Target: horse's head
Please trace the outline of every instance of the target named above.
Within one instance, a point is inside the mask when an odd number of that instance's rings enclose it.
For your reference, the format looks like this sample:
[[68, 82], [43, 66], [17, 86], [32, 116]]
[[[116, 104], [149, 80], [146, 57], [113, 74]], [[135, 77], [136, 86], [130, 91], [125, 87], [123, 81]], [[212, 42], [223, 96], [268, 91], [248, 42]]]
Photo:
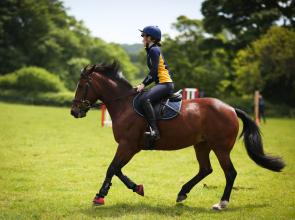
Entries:
[[75, 95], [71, 109], [71, 114], [76, 118], [80, 118], [85, 117], [88, 111], [96, 101], [100, 98], [97, 91], [97, 87], [96, 89], [93, 84], [93, 79], [94, 71], [96, 66], [94, 65], [88, 65], [82, 69], [81, 72], [79, 82], [78, 82], [76, 90]]
[[[125, 79], [119, 71], [119, 65], [115, 60], [112, 64], [108, 65], [103, 63], [95, 65], [89, 65], [82, 69], [79, 81], [77, 87], [71, 110], [71, 114], [76, 118], [80, 118], [85, 117], [87, 112], [93, 105], [98, 99], [106, 103], [112, 103], [117, 100], [122, 99], [122, 97], [129, 96], [134, 93], [126, 93], [133, 89], [132, 85]], [[119, 96], [125, 93], [128, 95]]]

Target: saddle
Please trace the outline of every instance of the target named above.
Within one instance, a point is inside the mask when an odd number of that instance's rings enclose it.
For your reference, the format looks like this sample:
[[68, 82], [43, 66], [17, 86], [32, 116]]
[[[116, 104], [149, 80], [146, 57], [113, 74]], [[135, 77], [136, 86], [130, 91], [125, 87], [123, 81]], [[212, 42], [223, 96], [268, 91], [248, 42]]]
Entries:
[[[182, 100], [182, 95], [179, 93], [181, 92], [177, 92], [172, 94], [158, 102], [153, 104], [154, 109], [157, 120], [167, 120], [171, 119], [175, 117], [179, 114], [181, 108]], [[141, 95], [143, 95], [144, 92], [136, 95], [133, 100], [133, 107], [135, 112], [141, 116], [144, 117], [144, 112], [139, 102], [139, 99]]]

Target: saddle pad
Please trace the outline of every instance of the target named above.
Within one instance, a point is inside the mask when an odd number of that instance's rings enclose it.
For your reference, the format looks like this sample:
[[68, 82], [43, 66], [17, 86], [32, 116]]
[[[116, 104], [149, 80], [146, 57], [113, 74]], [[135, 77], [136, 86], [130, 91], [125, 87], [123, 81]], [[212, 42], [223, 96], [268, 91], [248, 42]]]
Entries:
[[[155, 111], [156, 117], [159, 120], [166, 120], [171, 119], [175, 117], [179, 114], [181, 108], [182, 100], [178, 100], [176, 101], [174, 100], [164, 99], [159, 102], [154, 104], [153, 105]], [[135, 96], [133, 100], [133, 107], [135, 112], [141, 116], [144, 117], [144, 113], [142, 108], [139, 102], [139, 97], [143, 94], [141, 93]]]

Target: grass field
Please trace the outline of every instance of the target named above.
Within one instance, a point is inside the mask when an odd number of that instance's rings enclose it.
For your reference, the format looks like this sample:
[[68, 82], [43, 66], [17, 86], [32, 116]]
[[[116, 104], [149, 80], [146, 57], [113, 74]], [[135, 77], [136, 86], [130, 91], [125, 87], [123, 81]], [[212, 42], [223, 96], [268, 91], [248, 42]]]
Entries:
[[137, 183], [144, 183], [146, 197], [141, 197], [129, 190], [115, 177], [109, 194], [106, 199], [106, 206], [94, 208], [91, 203], [93, 197], [103, 181], [107, 167], [112, 159], [116, 149], [116, 144], [113, 138], [111, 128], [100, 128], [100, 112], [96, 110], [89, 113], [87, 118], [78, 120], [71, 117], [67, 108], [40, 107], [0, 103], [0, 219], [59, 219], [63, 218], [72, 219], [112, 218], [133, 219], [295, 219], [295, 120], [285, 119], [269, 119], [267, 123], [261, 127], [263, 134], [266, 152], [282, 156], [288, 165], [282, 173], [276, 173], [260, 168], [250, 160], [241, 141], [237, 142], [232, 153], [232, 160], [238, 173], [228, 210], [220, 212], [211, 211], [211, 206], [219, 201], [225, 185], [225, 180], [221, 169], [214, 154], [211, 154], [213, 173], [201, 182], [193, 189], [184, 203], [179, 205], [175, 204], [176, 195], [184, 183], [196, 174], [198, 168], [192, 148], [171, 152], [141, 152], [124, 168], [124, 172]]

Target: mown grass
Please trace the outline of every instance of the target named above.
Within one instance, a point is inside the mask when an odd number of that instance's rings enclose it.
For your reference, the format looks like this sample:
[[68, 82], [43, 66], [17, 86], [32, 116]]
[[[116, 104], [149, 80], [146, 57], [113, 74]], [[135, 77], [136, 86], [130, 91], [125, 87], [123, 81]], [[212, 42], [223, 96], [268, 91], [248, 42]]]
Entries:
[[171, 152], [147, 152], [143, 151], [136, 155], [123, 171], [138, 184], [144, 183], [146, 197], [141, 197], [129, 190], [115, 177], [109, 194], [106, 199], [106, 205], [98, 208], [92, 207], [91, 201], [103, 180], [108, 166], [117, 148], [110, 128], [100, 128], [100, 111], [91, 111], [87, 118], [78, 120], [71, 117], [67, 108], [42, 107], [0, 103], [0, 219], [82, 219], [103, 218], [110, 219], [114, 218], [127, 219], [295, 219], [295, 134], [295, 120], [283, 119], [269, 119], [266, 125], [262, 125], [266, 152], [282, 156], [288, 165], [282, 173], [276, 173], [260, 168], [250, 160], [241, 141], [237, 142], [232, 153], [232, 160], [238, 173], [229, 208], [222, 212], [213, 212], [210, 207], [219, 200], [224, 189], [225, 181], [223, 174], [214, 154], [210, 154], [214, 172], [195, 187], [191, 192], [187, 200], [182, 204], [176, 205], [175, 201], [177, 193], [185, 182], [195, 175], [198, 169], [193, 149], [189, 148], [183, 150]]

